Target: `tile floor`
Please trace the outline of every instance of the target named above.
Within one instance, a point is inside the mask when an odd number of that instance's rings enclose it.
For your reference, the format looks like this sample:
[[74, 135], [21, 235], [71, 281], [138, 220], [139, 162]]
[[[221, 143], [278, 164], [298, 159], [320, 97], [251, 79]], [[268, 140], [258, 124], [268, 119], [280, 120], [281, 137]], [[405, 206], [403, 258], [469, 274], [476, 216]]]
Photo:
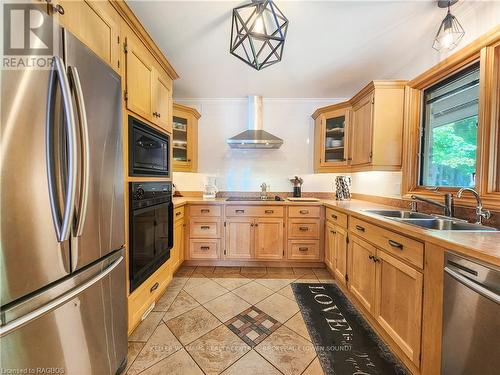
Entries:
[[181, 267], [150, 315], [138, 326], [129, 338], [128, 362], [127, 375], [179, 374], [184, 375], [248, 374], [323, 375], [320, 364], [290, 285], [294, 282], [334, 282], [327, 269], [303, 268], [224, 267]]

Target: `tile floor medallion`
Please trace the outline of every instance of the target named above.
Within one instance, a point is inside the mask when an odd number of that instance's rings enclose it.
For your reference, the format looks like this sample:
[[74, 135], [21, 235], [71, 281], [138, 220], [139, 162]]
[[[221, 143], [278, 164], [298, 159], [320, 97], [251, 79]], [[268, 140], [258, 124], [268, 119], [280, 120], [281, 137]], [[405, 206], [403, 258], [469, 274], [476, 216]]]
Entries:
[[227, 327], [251, 347], [253, 348], [278, 328], [282, 325], [276, 320], [254, 306], [251, 306], [246, 310], [231, 319], [225, 323]]
[[235, 267], [191, 267], [183, 266], [178, 271], [148, 317], [134, 330], [129, 338], [128, 362], [125, 374], [130, 375], [213, 375], [219, 374], [232, 375], [289, 375], [323, 375], [321, 368], [291, 288], [292, 282], [333, 282], [333, 278], [325, 268], [297, 268]]

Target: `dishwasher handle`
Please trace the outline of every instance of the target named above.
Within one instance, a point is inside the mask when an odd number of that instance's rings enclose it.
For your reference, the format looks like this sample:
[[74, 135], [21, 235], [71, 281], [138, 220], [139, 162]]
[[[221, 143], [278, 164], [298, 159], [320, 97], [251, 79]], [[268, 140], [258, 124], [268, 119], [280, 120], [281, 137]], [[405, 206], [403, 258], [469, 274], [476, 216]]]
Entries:
[[465, 286], [473, 290], [484, 297], [489, 299], [498, 304], [500, 304], [500, 295], [499, 295], [479, 284], [474, 282], [466, 277], [453, 270], [448, 267], [444, 267], [444, 271], [453, 278], [461, 283]]

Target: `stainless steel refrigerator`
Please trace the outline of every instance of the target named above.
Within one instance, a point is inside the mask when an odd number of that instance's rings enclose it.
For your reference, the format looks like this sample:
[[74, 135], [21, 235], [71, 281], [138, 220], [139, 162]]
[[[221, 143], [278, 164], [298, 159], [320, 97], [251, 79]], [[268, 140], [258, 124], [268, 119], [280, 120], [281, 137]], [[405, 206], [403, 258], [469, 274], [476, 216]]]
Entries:
[[0, 271], [1, 281], [0, 372], [19, 370], [32, 373], [99, 374], [115, 374], [125, 364], [127, 345], [126, 279], [124, 253], [124, 192], [121, 129], [121, 81], [119, 75], [69, 32], [54, 26], [53, 69], [5, 70], [1, 71], [1, 233]]

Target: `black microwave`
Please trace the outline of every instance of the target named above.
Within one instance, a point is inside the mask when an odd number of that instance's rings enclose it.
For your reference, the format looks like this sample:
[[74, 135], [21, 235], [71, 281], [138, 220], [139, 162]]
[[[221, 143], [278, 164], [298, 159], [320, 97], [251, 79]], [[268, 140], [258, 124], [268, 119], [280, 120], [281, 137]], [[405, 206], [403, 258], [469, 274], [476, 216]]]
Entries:
[[170, 177], [170, 136], [157, 130], [133, 117], [129, 116], [128, 120], [129, 138], [129, 176], [155, 176]]

